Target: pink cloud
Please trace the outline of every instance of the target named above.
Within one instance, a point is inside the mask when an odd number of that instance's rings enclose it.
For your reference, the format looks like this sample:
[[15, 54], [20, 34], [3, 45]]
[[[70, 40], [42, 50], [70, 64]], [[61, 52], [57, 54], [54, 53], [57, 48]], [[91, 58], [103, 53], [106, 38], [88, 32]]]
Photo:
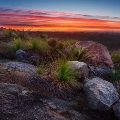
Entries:
[[66, 12], [47, 11], [43, 10], [33, 10], [14, 8], [0, 8], [0, 26], [16, 27], [18, 28], [22, 27], [31, 28], [39, 28], [41, 31], [43, 28], [43, 27], [47, 29], [52, 28], [64, 29], [65, 28], [74, 29], [72, 28], [79, 30], [82, 28], [87, 28], [91, 29], [95, 28], [102, 29], [103, 27], [103, 31], [105, 29], [109, 29], [120, 30], [120, 18], [118, 17], [100, 16], [96, 16], [79, 14]]

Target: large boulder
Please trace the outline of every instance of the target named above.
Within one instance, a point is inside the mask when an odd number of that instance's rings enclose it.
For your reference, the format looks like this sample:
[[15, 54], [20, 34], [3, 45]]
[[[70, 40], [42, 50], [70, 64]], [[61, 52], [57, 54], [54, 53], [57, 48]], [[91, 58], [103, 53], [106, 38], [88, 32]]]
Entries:
[[94, 78], [92, 79], [87, 81], [84, 86], [84, 90], [86, 98], [88, 105], [91, 109], [100, 110], [102, 111], [109, 110], [112, 105], [119, 99], [119, 95], [116, 89], [113, 85], [113, 84], [100, 78]]
[[81, 111], [78, 112], [75, 108], [75, 106], [65, 101], [58, 99], [53, 98], [39, 93], [33, 92], [29, 92], [31, 91], [26, 92], [24, 88], [15, 84], [0, 84], [0, 91], [3, 91], [1, 92], [0, 93], [0, 120], [92, 120], [94, 119], [90, 116]]
[[103, 64], [107, 65], [112, 68], [114, 67], [114, 65], [112, 61], [111, 57], [107, 48], [108, 47], [106, 47], [103, 45], [99, 43], [91, 41], [84, 41], [80, 42], [77, 42], [73, 45], [68, 47], [66, 50], [69, 52], [71, 49], [72, 48], [79, 48], [84, 47], [90, 54], [91, 58], [90, 59], [90, 63], [92, 64], [96, 64], [94, 65], [99, 64], [97, 65]]
[[114, 106], [113, 104], [113, 108], [115, 116], [118, 120], [120, 120], [120, 99]]
[[88, 68], [86, 63], [77, 61], [68, 61], [67, 64], [71, 70], [72, 69], [74, 72], [75, 70], [76, 77], [81, 78], [86, 78], [88, 74]]

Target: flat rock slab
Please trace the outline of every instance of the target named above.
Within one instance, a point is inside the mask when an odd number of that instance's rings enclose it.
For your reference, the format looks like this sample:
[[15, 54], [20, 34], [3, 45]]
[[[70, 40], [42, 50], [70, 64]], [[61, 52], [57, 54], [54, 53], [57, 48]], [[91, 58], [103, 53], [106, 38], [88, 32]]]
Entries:
[[12, 68], [19, 71], [28, 73], [33, 75], [36, 74], [36, 67], [33, 65], [25, 63], [14, 61], [10, 62], [5, 62], [2, 64], [8, 67]]
[[[0, 91], [2, 91], [4, 92], [0, 93], [0, 120], [91, 120], [93, 119], [82, 112], [79, 112], [74, 109], [71, 104], [65, 101], [58, 99], [52, 98], [42, 94], [34, 92], [27, 92], [24, 94], [22, 93], [24, 89], [21, 87], [17, 85], [9, 84], [0, 84]], [[14, 89], [10, 89], [13, 87], [14, 87]]]

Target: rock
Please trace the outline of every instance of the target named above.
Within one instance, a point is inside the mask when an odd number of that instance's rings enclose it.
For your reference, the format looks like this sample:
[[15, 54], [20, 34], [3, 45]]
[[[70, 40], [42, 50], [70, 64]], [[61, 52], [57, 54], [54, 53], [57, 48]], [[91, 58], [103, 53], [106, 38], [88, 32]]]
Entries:
[[112, 61], [111, 57], [107, 48], [108, 47], [106, 47], [103, 45], [99, 43], [91, 41], [83, 41], [81, 42], [76, 42], [72, 47], [71, 45], [68, 49], [67, 47], [67, 51], [70, 51], [71, 48], [77, 48], [84, 47], [91, 55], [92, 56], [90, 60], [90, 63], [96, 65], [97, 64], [98, 65], [103, 64], [107, 65], [112, 68], [114, 67], [114, 65]]
[[20, 84], [24, 85], [22, 84], [28, 84], [26, 83], [29, 78], [37, 74], [37, 68], [33, 65], [32, 65], [25, 63], [14, 61], [1, 61], [0, 64], [0, 82], [4, 82], [13, 83], [13, 84], [16, 83], [22, 85]]
[[101, 78], [109, 81], [111, 78], [112, 73], [111, 69], [110, 69], [107, 67], [97, 66], [99, 67], [94, 66], [90, 65], [92, 66], [88, 66], [89, 70], [89, 76], [97, 76]]
[[33, 92], [28, 91], [26, 94], [21, 94], [22, 90], [23, 92], [23, 87], [17, 85], [9, 84], [0, 84], [0, 91], [3, 91], [1, 92], [0, 93], [0, 120], [93, 120], [93, 118], [89, 115], [85, 114], [84, 112], [78, 111], [74, 108], [76, 107], [70, 103], [67, 102], [62, 100], [53, 98], [39, 93]]
[[58, 82], [52, 78], [50, 77], [43, 78], [37, 77], [33, 77], [29, 78], [29, 84], [32, 86], [29, 86], [35, 90], [35, 91], [39, 91], [43, 93], [44, 94], [55, 97], [56, 98], [68, 101], [71, 101], [75, 100], [79, 97], [83, 97], [83, 95], [81, 91], [82, 91], [82, 87], [80, 82], [72, 83], [72, 86], [71, 84]]
[[27, 59], [27, 55], [26, 52], [20, 49], [15, 52], [15, 57], [16, 59], [21, 61], [22, 60], [26, 60]]
[[120, 120], [120, 99], [114, 106], [113, 104], [113, 108], [115, 116], [118, 120]]
[[86, 63], [77, 61], [68, 61], [67, 63], [70, 69], [73, 69], [71, 70], [75, 71], [76, 76], [79, 78], [86, 78], [88, 74], [88, 68]]
[[86, 98], [88, 105], [91, 109], [100, 110], [102, 111], [109, 110], [111, 106], [112, 105], [119, 99], [119, 95], [116, 89], [113, 85], [113, 84], [100, 78], [94, 78], [92, 79], [87, 81], [84, 86], [84, 90]]
[[3, 93], [10, 94], [15, 94], [13, 93], [21, 94], [25, 94], [29, 91], [25, 89], [25, 88], [15, 84], [4, 83], [0, 83], [0, 94], [5, 94]]
[[25, 63], [14, 61], [7, 61], [9, 62], [4, 62], [3, 65], [4, 65], [12, 69], [12, 68], [18, 71], [24, 72], [28, 73], [32, 75], [36, 74], [36, 67], [33, 65]]

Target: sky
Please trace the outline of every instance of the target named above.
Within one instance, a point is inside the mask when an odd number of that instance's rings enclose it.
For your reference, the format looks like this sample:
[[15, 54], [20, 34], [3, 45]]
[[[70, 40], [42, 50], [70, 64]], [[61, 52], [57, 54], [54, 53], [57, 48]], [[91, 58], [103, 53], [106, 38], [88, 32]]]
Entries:
[[48, 31], [120, 31], [120, 0], [0, 0], [0, 27], [3, 27], [17, 29], [33, 30]]

